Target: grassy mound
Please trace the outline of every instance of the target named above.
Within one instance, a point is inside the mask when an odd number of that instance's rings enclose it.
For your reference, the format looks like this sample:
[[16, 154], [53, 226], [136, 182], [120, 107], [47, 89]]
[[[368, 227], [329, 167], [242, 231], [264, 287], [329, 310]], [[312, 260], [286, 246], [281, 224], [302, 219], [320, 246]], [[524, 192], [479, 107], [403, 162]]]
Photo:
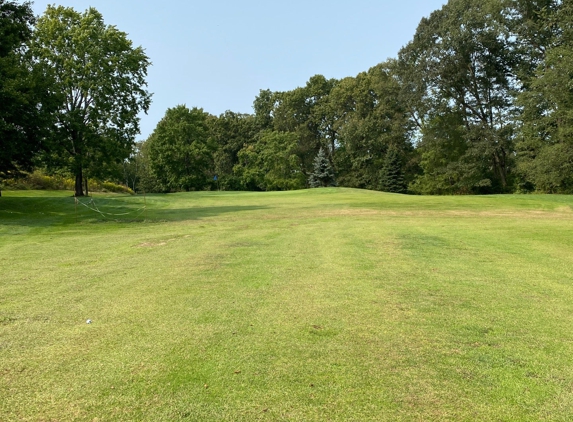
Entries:
[[4, 191], [0, 203], [0, 420], [157, 421], [339, 420], [344, 421], [462, 421], [571, 420], [573, 406], [573, 197], [557, 196], [416, 197], [347, 189], [330, 189], [269, 193], [192, 193], [148, 196], [98, 195], [77, 205], [67, 192]]

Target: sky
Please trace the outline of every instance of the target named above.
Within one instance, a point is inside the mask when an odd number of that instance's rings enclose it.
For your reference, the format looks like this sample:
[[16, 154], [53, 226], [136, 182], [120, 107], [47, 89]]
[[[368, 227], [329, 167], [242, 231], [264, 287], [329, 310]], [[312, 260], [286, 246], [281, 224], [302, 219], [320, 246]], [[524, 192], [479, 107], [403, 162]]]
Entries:
[[[148, 76], [148, 90], [153, 93], [152, 104], [147, 115], [141, 115], [141, 133], [137, 140], [144, 140], [150, 135], [168, 108], [183, 104], [189, 107], [199, 107], [212, 114], [218, 115], [228, 110], [240, 113], [252, 113], [252, 104], [261, 89], [284, 91], [303, 86], [312, 75], [321, 74], [328, 78], [339, 78], [354, 76], [387, 59], [396, 57], [399, 49], [410, 41], [420, 20], [444, 4], [446, 0], [345, 0], [297, 0], [283, 1], [263, 0], [159, 1], [123, 0], [60, 0], [56, 3], [82, 11], [94, 6], [103, 15], [105, 22], [126, 33], [135, 46], [142, 46], [152, 63]], [[35, 13], [40, 16], [53, 1], [34, 0], [33, 6]]]

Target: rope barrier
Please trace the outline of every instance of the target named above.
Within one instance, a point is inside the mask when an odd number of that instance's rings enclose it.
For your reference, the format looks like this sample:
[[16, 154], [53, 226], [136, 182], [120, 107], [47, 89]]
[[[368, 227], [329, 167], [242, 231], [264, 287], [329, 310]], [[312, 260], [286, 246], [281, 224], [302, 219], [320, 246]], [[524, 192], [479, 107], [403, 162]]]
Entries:
[[100, 210], [95, 202], [92, 198], [87, 204], [81, 201], [76, 197], [74, 197], [76, 206], [79, 204], [85, 207], [90, 210], [99, 214], [104, 218], [109, 218], [108, 216], [116, 217], [117, 216], [124, 216], [133, 214], [138, 213], [137, 218], [146, 211], [147, 206], [145, 205], [141, 208], [129, 212], [121, 213], [114, 213], [104, 212]]

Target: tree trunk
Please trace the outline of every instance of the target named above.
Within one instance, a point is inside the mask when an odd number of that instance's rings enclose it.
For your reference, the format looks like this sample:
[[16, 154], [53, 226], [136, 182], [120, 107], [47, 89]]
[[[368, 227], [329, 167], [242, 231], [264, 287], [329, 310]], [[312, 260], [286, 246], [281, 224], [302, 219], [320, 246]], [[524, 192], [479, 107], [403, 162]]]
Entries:
[[502, 186], [505, 189], [507, 186], [506, 175], [505, 166], [505, 162], [502, 162], [502, 161], [499, 156], [496, 151], [496, 153], [494, 153], [494, 164], [495, 168], [496, 168], [501, 180]]
[[83, 189], [83, 182], [82, 171], [81, 167], [76, 171], [75, 180], [75, 196], [78, 197], [82, 197], [84, 196]]

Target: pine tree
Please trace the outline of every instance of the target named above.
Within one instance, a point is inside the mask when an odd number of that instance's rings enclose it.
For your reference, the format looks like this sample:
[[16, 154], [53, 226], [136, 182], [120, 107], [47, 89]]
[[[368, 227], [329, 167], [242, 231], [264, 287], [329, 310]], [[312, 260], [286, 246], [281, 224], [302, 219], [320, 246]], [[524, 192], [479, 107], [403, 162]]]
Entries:
[[310, 176], [309, 181], [311, 187], [315, 188], [320, 187], [335, 186], [335, 178], [333, 169], [322, 147], [321, 147], [317, 155], [314, 160], [314, 165], [313, 172]]
[[401, 193], [406, 193], [406, 185], [404, 179], [400, 157], [397, 149], [392, 147], [388, 149], [385, 157], [383, 166], [380, 172], [380, 190], [388, 192]]

